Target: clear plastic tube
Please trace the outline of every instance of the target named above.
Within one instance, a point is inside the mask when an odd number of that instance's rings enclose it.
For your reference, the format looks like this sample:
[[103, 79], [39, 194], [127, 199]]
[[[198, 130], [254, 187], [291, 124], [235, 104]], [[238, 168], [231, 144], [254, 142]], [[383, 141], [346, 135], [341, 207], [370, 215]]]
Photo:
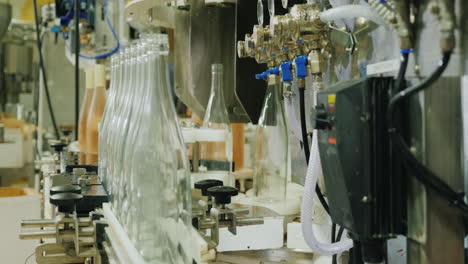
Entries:
[[387, 24], [384, 19], [383, 19], [374, 12], [370, 6], [362, 5], [345, 5], [337, 7], [323, 11], [320, 15], [320, 19], [324, 22], [332, 22], [336, 20], [343, 19], [349, 19], [353, 18], [362, 17], [370, 20], [382, 26], [387, 27]]
[[326, 244], [319, 241], [318, 240], [313, 230], [312, 215], [314, 203], [314, 197], [318, 176], [321, 172], [322, 169], [320, 160], [317, 135], [317, 130], [314, 130], [314, 135], [312, 141], [311, 152], [306, 177], [301, 212], [301, 223], [303, 236], [306, 242], [313, 252], [323, 255], [332, 255], [341, 253], [348, 250], [353, 247], [353, 242], [351, 239], [347, 238], [335, 243], [330, 244]]

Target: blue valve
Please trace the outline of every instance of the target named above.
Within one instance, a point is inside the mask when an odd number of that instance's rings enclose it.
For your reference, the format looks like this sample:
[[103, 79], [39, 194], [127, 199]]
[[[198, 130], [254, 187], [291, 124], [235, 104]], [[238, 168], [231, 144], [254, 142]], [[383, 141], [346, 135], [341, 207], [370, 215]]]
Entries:
[[60, 27], [61, 26], [55, 25], [51, 27], [51, 32], [54, 33], [60, 33], [62, 31]]
[[295, 58], [296, 70], [296, 74], [297, 78], [302, 79], [306, 78], [308, 74], [307, 73], [307, 66], [308, 58], [305, 54], [301, 56]]
[[290, 62], [285, 62], [281, 64], [282, 77], [282, 81], [284, 82], [288, 82], [292, 81], [292, 63]]
[[280, 71], [279, 73], [279, 69], [280, 68], [277, 67], [267, 70], [267, 73], [273, 75], [279, 75]]
[[260, 79], [267, 80], [268, 75], [268, 71], [265, 71], [265, 72], [258, 74], [255, 75], [255, 78], [258, 80], [262, 80]]
[[256, 76], [254, 77], [258, 80], [262, 79], [267, 81], [268, 75], [279, 75], [279, 69], [278, 67], [274, 67], [276, 68], [269, 69], [266, 71], [262, 73], [254, 75]]

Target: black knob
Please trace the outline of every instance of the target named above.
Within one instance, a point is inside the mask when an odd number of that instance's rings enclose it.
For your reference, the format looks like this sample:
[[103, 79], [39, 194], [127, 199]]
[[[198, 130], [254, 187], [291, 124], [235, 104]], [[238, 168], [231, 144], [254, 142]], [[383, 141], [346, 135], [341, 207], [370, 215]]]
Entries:
[[57, 193], [59, 194], [55, 194], [50, 197], [50, 203], [58, 207], [58, 211], [62, 213], [72, 213], [75, 209], [76, 204], [84, 197], [80, 194], [72, 193]]
[[199, 181], [194, 184], [194, 187], [201, 190], [203, 196], [207, 196], [208, 194], [207, 190], [212, 187], [221, 186], [223, 186], [223, 181], [220, 180], [209, 179], [205, 180]]
[[67, 145], [63, 143], [54, 143], [50, 145], [56, 152], [60, 152], [63, 151], [63, 150]]
[[81, 194], [81, 188], [80, 186], [72, 185], [62, 185], [60, 186], [55, 186], [50, 189], [50, 195], [52, 195], [60, 193], [72, 193]]
[[71, 135], [72, 131], [72, 130], [67, 129], [63, 129], [62, 132], [63, 135], [67, 137]]
[[215, 203], [218, 204], [222, 205], [231, 203], [231, 197], [234, 196], [238, 195], [238, 191], [236, 188], [228, 186], [215, 186], [217, 187], [212, 187], [208, 189], [208, 194], [214, 197], [215, 199]]

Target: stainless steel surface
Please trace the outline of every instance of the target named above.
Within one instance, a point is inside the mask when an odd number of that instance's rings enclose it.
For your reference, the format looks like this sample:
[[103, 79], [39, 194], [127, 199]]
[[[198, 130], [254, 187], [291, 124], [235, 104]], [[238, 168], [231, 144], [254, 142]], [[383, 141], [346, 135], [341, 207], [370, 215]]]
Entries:
[[23, 76], [28, 79], [32, 77], [33, 71], [33, 50], [31, 46], [21, 44], [9, 43], [3, 43], [3, 51], [5, 63], [4, 72], [7, 74], [15, 74]]
[[[462, 139], [461, 127], [460, 82], [458, 77], [446, 77], [441, 79], [429, 89], [425, 93], [422, 100], [424, 111], [421, 126], [425, 128], [419, 138], [415, 137], [412, 141], [422, 141], [423, 145], [413, 144], [417, 152], [423, 152], [426, 165], [457, 191], [463, 192], [462, 147], [460, 143]], [[461, 216], [453, 209], [445, 199], [420, 185], [420, 183], [412, 180], [409, 200], [408, 263], [412, 264], [419, 263], [463, 263], [464, 257], [464, 227]], [[460, 63], [456, 58], [452, 63]]]
[[[194, 0], [191, 5], [190, 12], [190, 47], [191, 67], [190, 71], [191, 77], [191, 85], [187, 88], [192, 90], [192, 93], [201, 106], [205, 109], [209, 98], [211, 83], [211, 64], [216, 63], [220, 63], [224, 65], [224, 75], [223, 86], [226, 103], [231, 122], [247, 122], [249, 119], [236, 94], [236, 45], [236, 19], [237, 17], [235, 5], [221, 6], [206, 6], [203, 0]], [[204, 117], [204, 112], [196, 112], [200, 117]]]
[[[264, 219], [262, 218], [241, 217], [240, 217], [236, 217], [236, 226], [238, 227], [242, 226], [255, 225], [260, 225], [264, 223]], [[207, 229], [212, 228], [216, 225], [214, 221], [204, 221], [200, 226], [201, 229]], [[228, 222], [223, 222], [221, 220], [218, 227], [221, 228], [228, 227], [232, 225]]]
[[0, 41], [2, 40], [8, 29], [12, 16], [12, 8], [10, 4], [8, 3], [0, 3]]
[[[211, 83], [211, 72], [210, 67], [212, 63], [222, 63], [225, 69], [223, 86], [225, 99], [231, 122], [256, 122], [262, 105], [258, 103], [264, 95], [265, 83], [254, 79], [255, 74], [261, 72], [264, 66], [259, 66], [253, 61], [238, 61], [236, 53], [236, 39], [250, 30], [256, 19], [255, 10], [248, 9], [251, 5], [256, 6], [251, 0], [240, 1], [238, 5], [229, 4], [209, 6], [205, 5], [204, 0], [193, 0], [189, 9], [176, 10], [174, 38], [175, 78], [175, 88], [177, 96], [201, 118], [203, 118], [209, 95]], [[240, 33], [239, 25], [244, 31]], [[239, 16], [237, 28], [237, 16]]]
[[[56, 238], [57, 234], [55, 230], [51, 230], [53, 231], [39, 231], [21, 232], [19, 236], [21, 240], [35, 239]], [[75, 230], [61, 230], [58, 235], [58, 238], [74, 238], [75, 234]], [[81, 228], [79, 232], [80, 237], [81, 236], [90, 236], [94, 235], [94, 229], [92, 228]]]
[[313, 253], [307, 253], [284, 248], [279, 249], [263, 250], [247, 251], [225, 252], [219, 253], [215, 262], [215, 264], [287, 264], [313, 264]]
[[[202, 119], [205, 107], [196, 99], [192, 85], [191, 76], [191, 63], [190, 40], [190, 17], [190, 11], [184, 10], [177, 10], [176, 14], [174, 36], [174, 45], [175, 89], [176, 95]], [[209, 89], [210, 85], [206, 88]]]
[[[48, 227], [55, 227], [56, 225], [56, 221], [51, 219], [38, 219], [34, 220], [25, 220], [21, 221], [21, 227], [24, 228]], [[79, 218], [79, 222], [80, 226], [90, 226], [92, 221], [88, 218]], [[63, 223], [73, 223], [73, 221], [67, 221], [67, 219], [65, 219], [61, 221], [61, 225]]]

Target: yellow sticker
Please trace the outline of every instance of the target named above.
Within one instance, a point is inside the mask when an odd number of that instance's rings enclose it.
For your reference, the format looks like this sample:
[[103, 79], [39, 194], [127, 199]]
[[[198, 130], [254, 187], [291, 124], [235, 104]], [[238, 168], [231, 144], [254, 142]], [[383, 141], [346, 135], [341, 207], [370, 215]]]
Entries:
[[336, 100], [336, 94], [329, 94], [328, 97], [328, 104], [335, 104]]

